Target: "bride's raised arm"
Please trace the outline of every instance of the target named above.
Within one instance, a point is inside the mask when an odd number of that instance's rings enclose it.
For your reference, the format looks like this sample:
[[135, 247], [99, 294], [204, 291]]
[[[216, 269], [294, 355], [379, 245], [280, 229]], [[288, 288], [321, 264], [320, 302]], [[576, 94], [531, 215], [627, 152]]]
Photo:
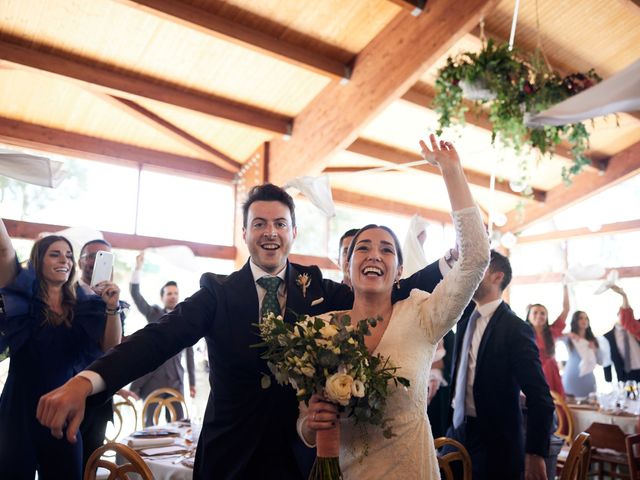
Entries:
[[452, 143], [441, 140], [438, 142], [434, 134], [429, 135], [430, 148], [423, 140], [420, 140], [420, 146], [425, 160], [439, 167], [442, 173], [449, 196], [453, 212], [475, 206], [475, 204], [466, 180], [459, 156]]
[[12, 243], [2, 219], [0, 217], [0, 288], [4, 287], [10, 283], [15, 277], [17, 270], [15, 260], [15, 252]]
[[421, 323], [426, 329], [432, 341], [437, 342], [457, 322], [479, 284], [489, 261], [489, 241], [480, 214], [469, 189], [457, 152], [450, 142], [437, 141], [435, 135], [430, 135], [430, 147], [423, 141], [419, 141], [425, 159], [434, 164], [439, 166], [446, 185], [452, 208], [452, 214], [459, 251], [459, 258], [453, 268], [434, 289], [428, 302], [424, 302], [422, 312]]

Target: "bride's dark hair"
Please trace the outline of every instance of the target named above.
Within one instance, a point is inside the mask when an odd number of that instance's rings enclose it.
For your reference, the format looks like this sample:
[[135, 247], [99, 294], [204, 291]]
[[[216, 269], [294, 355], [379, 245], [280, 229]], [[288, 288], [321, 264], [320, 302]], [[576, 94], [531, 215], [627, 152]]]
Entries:
[[357, 232], [352, 240], [348, 250], [347, 258], [350, 260], [356, 245], [358, 237], [364, 232], [370, 229], [381, 229], [385, 231], [390, 234], [394, 242], [398, 259], [398, 265], [401, 266], [403, 265], [403, 258], [402, 251], [399, 240], [393, 231], [389, 227], [381, 225], [372, 224], [368, 224], [357, 231]]

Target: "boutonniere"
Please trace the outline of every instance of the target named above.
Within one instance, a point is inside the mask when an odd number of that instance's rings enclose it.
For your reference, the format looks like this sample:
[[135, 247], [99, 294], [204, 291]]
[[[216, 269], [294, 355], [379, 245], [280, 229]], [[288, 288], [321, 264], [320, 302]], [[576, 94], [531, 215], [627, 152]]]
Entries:
[[298, 275], [296, 280], [296, 284], [301, 287], [303, 297], [306, 298], [306, 296], [307, 290], [311, 283], [311, 279], [307, 273], [303, 273], [305, 274], [300, 274]]

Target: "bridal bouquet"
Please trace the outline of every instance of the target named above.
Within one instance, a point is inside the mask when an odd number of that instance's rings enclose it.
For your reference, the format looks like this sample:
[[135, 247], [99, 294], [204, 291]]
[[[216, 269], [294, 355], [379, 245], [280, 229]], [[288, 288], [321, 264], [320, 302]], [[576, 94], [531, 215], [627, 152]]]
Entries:
[[[379, 354], [373, 355], [367, 350], [364, 339], [382, 318], [362, 319], [353, 326], [349, 316], [331, 314], [328, 320], [317, 317], [301, 316], [295, 324], [284, 323], [282, 317], [270, 313], [258, 327], [263, 342], [254, 346], [267, 348], [261, 357], [267, 360], [268, 367], [279, 384], [289, 384], [295, 389], [298, 400], [308, 403], [312, 395], [316, 393], [341, 406], [356, 423], [368, 423], [383, 428], [383, 435], [387, 438], [394, 436], [389, 418], [385, 418], [385, 408], [391, 385], [409, 387], [409, 380], [396, 374], [399, 367], [392, 366], [389, 359]], [[323, 454], [322, 436], [326, 431], [317, 431], [318, 455], [314, 469], [319, 478], [340, 478], [337, 451], [326, 458]], [[263, 389], [271, 385], [271, 376], [264, 374], [262, 381]], [[325, 475], [329, 471], [336, 475]]]

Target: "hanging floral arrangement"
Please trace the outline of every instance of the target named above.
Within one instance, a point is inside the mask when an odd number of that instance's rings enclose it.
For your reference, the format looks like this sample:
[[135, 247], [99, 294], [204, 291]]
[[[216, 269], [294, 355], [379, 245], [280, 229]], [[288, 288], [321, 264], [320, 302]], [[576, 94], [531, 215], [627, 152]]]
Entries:
[[496, 44], [489, 39], [479, 53], [464, 52], [454, 58], [449, 57], [446, 64], [439, 72], [436, 84], [434, 107], [439, 116], [439, 135], [445, 127], [466, 123], [464, 115], [468, 108], [464, 99], [472, 100], [478, 110], [486, 104], [492, 128], [492, 144], [498, 136], [504, 146], [511, 147], [519, 154], [525, 146], [537, 148], [541, 154], [552, 154], [559, 143], [565, 138], [570, 145], [574, 163], [568, 168], [563, 168], [562, 175], [565, 183], [569, 183], [572, 176], [580, 172], [591, 161], [585, 154], [588, 147], [589, 134], [583, 123], [537, 128], [526, 127], [526, 116], [540, 112], [588, 88], [601, 80], [593, 69], [586, 73], [576, 73], [563, 77], [548, 67], [538, 52], [529, 63], [522, 61], [515, 50], [510, 50], [507, 44]]

